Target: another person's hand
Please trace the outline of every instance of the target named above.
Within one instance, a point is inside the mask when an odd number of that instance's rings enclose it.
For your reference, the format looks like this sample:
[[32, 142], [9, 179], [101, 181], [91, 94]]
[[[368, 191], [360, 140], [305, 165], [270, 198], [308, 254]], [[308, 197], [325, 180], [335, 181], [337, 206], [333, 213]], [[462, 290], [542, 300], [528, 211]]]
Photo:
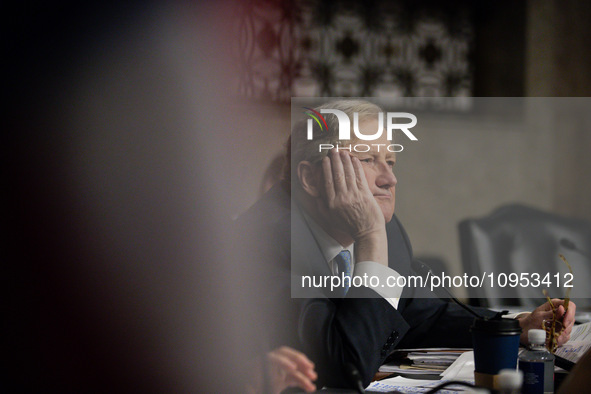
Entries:
[[289, 387], [298, 387], [308, 392], [316, 391], [316, 387], [313, 382], [317, 379], [317, 375], [314, 369], [314, 364], [302, 353], [289, 347], [283, 346], [267, 353], [263, 358], [259, 357], [253, 360], [253, 368], [248, 375], [248, 380], [245, 387], [248, 394], [260, 394], [270, 392], [273, 394], [278, 394]]
[[283, 346], [272, 351], [267, 354], [267, 359], [269, 367], [269, 377], [272, 393], [279, 393], [289, 387], [298, 387], [308, 392], [316, 391], [316, 387], [313, 382], [318, 377], [314, 369], [314, 364], [302, 353], [289, 347]]
[[[553, 316], [552, 308], [548, 301], [534, 310], [533, 312], [518, 318], [523, 331], [520, 338], [522, 344], [528, 344], [528, 331], [531, 329], [543, 329], [543, 320], [551, 320]], [[564, 328], [557, 340], [558, 346], [562, 345], [568, 341], [573, 327], [575, 318], [576, 306], [574, 302], [570, 301], [566, 315], [565, 316], [564, 300], [558, 299], [552, 299], [552, 303], [557, 310], [556, 313], [556, 319], [562, 322]]]

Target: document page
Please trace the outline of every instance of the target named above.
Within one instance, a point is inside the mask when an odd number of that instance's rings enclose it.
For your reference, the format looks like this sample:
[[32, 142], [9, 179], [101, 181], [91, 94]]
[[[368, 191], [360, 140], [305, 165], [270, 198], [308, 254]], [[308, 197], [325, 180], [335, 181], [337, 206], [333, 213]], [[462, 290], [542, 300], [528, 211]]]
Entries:
[[572, 331], [570, 340], [565, 344], [556, 350], [555, 354], [566, 359], [576, 363], [587, 350], [591, 348], [591, 323], [587, 323], [574, 326]]

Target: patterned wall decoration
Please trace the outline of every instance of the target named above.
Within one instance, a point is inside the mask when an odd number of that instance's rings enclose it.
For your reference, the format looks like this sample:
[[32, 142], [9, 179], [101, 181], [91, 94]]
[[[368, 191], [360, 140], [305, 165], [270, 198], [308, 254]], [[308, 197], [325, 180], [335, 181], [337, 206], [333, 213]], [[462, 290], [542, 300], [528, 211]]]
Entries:
[[472, 95], [473, 77], [471, 54], [474, 37], [472, 10], [469, 1], [438, 2], [434, 1], [401, 1], [375, 0], [371, 1], [283, 0], [252, 0], [242, 2], [238, 14], [238, 38], [236, 48], [240, 95], [288, 103], [291, 96], [456, 97], [468, 97]]

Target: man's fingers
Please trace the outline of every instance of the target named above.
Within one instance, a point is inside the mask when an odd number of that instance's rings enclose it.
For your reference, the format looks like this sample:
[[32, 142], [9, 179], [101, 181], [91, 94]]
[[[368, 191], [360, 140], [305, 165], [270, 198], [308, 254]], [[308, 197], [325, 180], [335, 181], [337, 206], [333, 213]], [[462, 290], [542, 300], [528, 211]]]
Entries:
[[335, 197], [335, 193], [334, 184], [332, 173], [332, 165], [331, 161], [329, 157], [323, 157], [322, 164], [324, 179], [326, 196], [328, 201], [332, 201]]
[[284, 346], [269, 353], [269, 359], [272, 360], [273, 365], [278, 368], [278, 374], [277, 378], [281, 379], [280, 384], [280, 389], [291, 386], [296, 386], [301, 388], [308, 392], [315, 391], [316, 386], [311, 382], [317, 378], [317, 374], [314, 370], [314, 365], [303, 353], [288, 347]]
[[342, 161], [341, 156], [337, 151], [333, 149], [329, 154], [331, 162], [332, 172], [332, 177], [334, 184], [334, 188], [336, 193], [345, 193], [347, 190], [347, 186], [345, 178], [345, 174]]
[[572, 333], [572, 327], [574, 326], [570, 325], [572, 326], [564, 327], [564, 328], [561, 332], [559, 337], [560, 343], [561, 344], [567, 341], [570, 337], [571, 331]]
[[574, 324], [575, 318], [576, 309], [576, 305], [574, 302], [570, 302], [568, 311], [564, 319], [564, 324], [568, 326]]
[[553, 318], [554, 314], [551, 309], [547, 311], [541, 311], [537, 313], [535, 317], [539, 319], [540, 321], [540, 325], [543, 320], [548, 320]]
[[298, 371], [292, 371], [286, 378], [286, 384], [289, 386], [296, 386], [301, 388], [309, 392], [315, 391], [316, 387], [309, 378], [305, 376], [305, 375]]
[[278, 352], [282, 355], [287, 358], [296, 365], [298, 370], [302, 371], [302, 372], [312, 379], [315, 379], [316, 375], [314, 371], [314, 363], [307, 358], [304, 354], [292, 348], [291, 348], [285, 346], [278, 349]]
[[576, 304], [570, 300], [568, 307], [568, 311], [565, 315], [565, 306], [564, 308], [565, 301], [560, 299], [553, 299], [552, 301], [555, 306], [556, 310], [557, 319], [563, 319], [563, 324], [567, 325], [573, 323], [574, 323], [576, 308]]
[[288, 373], [297, 370], [297, 364], [284, 355], [275, 350], [268, 354], [268, 358], [272, 366], [276, 367]]
[[572, 330], [572, 326], [562, 332], [557, 341], [559, 346], [560, 346], [566, 343], [570, 339], [570, 335]]
[[556, 307], [556, 317], [557, 319], [561, 319], [564, 315], [564, 311], [565, 311], [564, 307], [561, 305]]
[[552, 306], [553, 305], [555, 309], [558, 305], [556, 302], [558, 300], [554, 299], [552, 301], [552, 305], [549, 303], [551, 302], [547, 302], [538, 307], [537, 310], [542, 311], [552, 311], [553, 307]]
[[357, 184], [358, 189], [363, 190], [367, 189], [368, 190], [369, 190], [369, 186], [366, 179], [364, 170], [360, 160], [356, 157], [352, 157], [352, 162], [355, 172]]
[[576, 305], [570, 301], [568, 310], [565, 314], [564, 300], [558, 299], [552, 299], [551, 301], [556, 311], [555, 314], [552, 310], [552, 306], [547, 302], [535, 309], [527, 318], [530, 321], [522, 327], [527, 327], [528, 330], [532, 328], [542, 328], [542, 324], [544, 320], [552, 320], [554, 317], [562, 323], [563, 330], [558, 337], [558, 344], [561, 345], [568, 341], [573, 327], [575, 317]]
[[348, 190], [353, 190], [357, 189], [357, 179], [356, 173], [354, 167], [352, 163], [352, 156], [346, 151], [341, 151], [340, 154], [341, 159], [344, 171], [346, 184]]
[[[551, 306], [549, 302], [546, 302], [540, 306], [537, 309], [536, 307], [536, 311], [552, 311], [553, 307]], [[558, 308], [559, 306], [563, 304], [563, 300], [557, 299], [552, 299], [552, 304], [554, 307], [554, 309]]]

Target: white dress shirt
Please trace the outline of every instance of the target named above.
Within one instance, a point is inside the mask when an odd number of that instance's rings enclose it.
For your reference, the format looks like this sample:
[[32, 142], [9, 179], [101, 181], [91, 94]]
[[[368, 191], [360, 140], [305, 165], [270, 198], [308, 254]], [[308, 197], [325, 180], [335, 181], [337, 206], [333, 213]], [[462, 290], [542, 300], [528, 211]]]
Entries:
[[321, 228], [310, 216], [303, 212], [303, 215], [322, 253], [333, 275], [339, 275], [338, 268], [335, 258], [341, 251], [347, 250], [351, 253], [353, 277], [367, 275], [368, 278], [372, 276], [379, 278], [379, 285], [376, 287], [372, 287], [367, 279], [368, 287], [375, 291], [384, 298], [395, 308], [397, 308], [402, 290], [400, 287], [389, 287], [386, 285], [388, 277], [395, 277], [400, 276], [398, 272], [388, 267], [373, 261], [367, 261], [355, 262], [354, 251], [354, 244], [344, 247]]

